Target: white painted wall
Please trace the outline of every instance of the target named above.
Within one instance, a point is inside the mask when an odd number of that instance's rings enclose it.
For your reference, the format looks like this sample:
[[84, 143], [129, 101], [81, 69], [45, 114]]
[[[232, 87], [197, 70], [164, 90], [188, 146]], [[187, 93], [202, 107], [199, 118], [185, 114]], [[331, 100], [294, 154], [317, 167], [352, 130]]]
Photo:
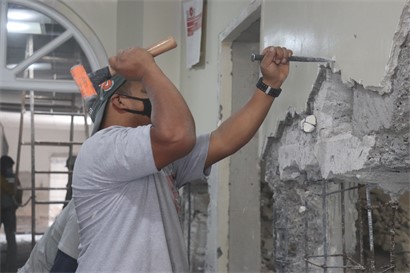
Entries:
[[[69, 142], [70, 122], [70, 117], [52, 116], [45, 116], [35, 115], [35, 141]], [[9, 145], [9, 155], [16, 161], [17, 156], [18, 136], [19, 138], [20, 113], [9, 113], [2, 115], [0, 119], [5, 129], [4, 132]], [[36, 170], [48, 171], [50, 167], [50, 157], [56, 154], [68, 154], [68, 146], [61, 147], [55, 146], [36, 146], [35, 155], [36, 153]], [[31, 171], [31, 154], [29, 145], [23, 145], [21, 151], [20, 172]], [[76, 117], [75, 119], [74, 136], [74, 142], [82, 142], [86, 139], [84, 123], [84, 118]], [[24, 121], [22, 141], [26, 143], [30, 143], [31, 136], [30, 119], [30, 113], [26, 112], [24, 116]], [[77, 145], [73, 147], [73, 153], [76, 154], [80, 147]]]
[[[261, 47], [272, 45], [281, 45], [292, 49], [295, 55], [323, 57], [336, 59], [334, 70], [340, 70], [344, 81], [353, 80], [366, 86], [381, 87], [381, 83], [384, 77], [391, 50], [394, 34], [398, 26], [400, 16], [406, 0], [375, 1], [363, 0], [355, 1], [325, 0], [264, 0], [262, 7], [262, 20]], [[288, 107], [291, 106], [299, 112], [305, 111], [306, 102], [317, 74], [317, 64], [310, 64], [292, 63], [290, 75], [284, 86], [281, 96], [275, 103], [265, 124], [265, 134], [270, 135], [275, 133], [278, 121], [283, 119]]]
[[[154, 1], [144, 0], [61, 0], [67, 5], [75, 11], [93, 30], [99, 38], [108, 56], [114, 56], [119, 50], [134, 46], [139, 46], [146, 47], [172, 36], [176, 38], [178, 44], [180, 44], [181, 22], [181, 7], [180, 0], [156, 0]], [[179, 86], [180, 76], [180, 54], [181, 46], [171, 51], [156, 58], [157, 62], [175, 85]]]
[[117, 51], [116, 44], [117, 46], [117, 0], [88, 0], [84, 1], [80, 0], [61, 0], [72, 9], [92, 28], [95, 33], [99, 38], [105, 49], [108, 56], [114, 55]]
[[[189, 70], [185, 69], [183, 64], [181, 71], [181, 81], [180, 86], [185, 98], [190, 106], [197, 125], [197, 133], [203, 133], [215, 129], [218, 121], [219, 104], [217, 94], [218, 68], [219, 58], [218, 60], [219, 40], [219, 34], [228, 26], [231, 21], [235, 19], [248, 4], [250, 0], [208, 0], [206, 32], [205, 65], [195, 68]], [[182, 38], [181, 43], [182, 54], [181, 52], [181, 63], [184, 64], [186, 63], [184, 40]]]

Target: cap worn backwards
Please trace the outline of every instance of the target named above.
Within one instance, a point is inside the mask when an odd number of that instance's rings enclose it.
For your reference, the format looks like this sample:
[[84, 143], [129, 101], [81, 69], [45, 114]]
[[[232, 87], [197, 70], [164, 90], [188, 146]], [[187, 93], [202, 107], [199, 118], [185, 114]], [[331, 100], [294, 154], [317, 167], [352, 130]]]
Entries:
[[123, 77], [119, 75], [115, 75], [109, 80], [101, 84], [99, 90], [97, 90], [97, 95], [92, 96], [87, 102], [87, 106], [88, 112], [94, 124], [93, 128], [92, 135], [96, 133], [100, 128], [101, 124], [104, 114], [107, 103], [110, 98], [126, 81]]

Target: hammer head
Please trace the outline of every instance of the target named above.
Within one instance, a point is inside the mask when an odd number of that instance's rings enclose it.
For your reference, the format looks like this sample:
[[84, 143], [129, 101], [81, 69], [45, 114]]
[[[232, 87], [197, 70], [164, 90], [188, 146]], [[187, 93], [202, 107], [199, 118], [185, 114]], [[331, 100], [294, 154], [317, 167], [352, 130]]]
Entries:
[[83, 66], [84, 65], [76, 65], [71, 68], [70, 72], [82, 95], [83, 99], [86, 99], [94, 95], [97, 95], [97, 91], [95, 90], [94, 86], [89, 77]]
[[112, 75], [108, 66], [100, 69], [93, 72], [87, 73], [82, 65], [77, 65], [72, 67], [70, 72], [71, 72], [73, 78], [78, 86], [83, 98], [86, 99], [90, 96], [97, 94], [101, 84], [111, 79]]
[[115, 93], [117, 89], [121, 87], [126, 81], [123, 77], [119, 75], [114, 75], [111, 79], [106, 80], [102, 83], [95, 79], [102, 79], [102, 77], [93, 77], [93, 73], [87, 74], [83, 66], [81, 65], [77, 65], [71, 69], [71, 73], [80, 91], [82, 96], [86, 103], [87, 111], [90, 117], [94, 124], [92, 134], [93, 134], [99, 130], [104, 114], [107, 103], [111, 96]]

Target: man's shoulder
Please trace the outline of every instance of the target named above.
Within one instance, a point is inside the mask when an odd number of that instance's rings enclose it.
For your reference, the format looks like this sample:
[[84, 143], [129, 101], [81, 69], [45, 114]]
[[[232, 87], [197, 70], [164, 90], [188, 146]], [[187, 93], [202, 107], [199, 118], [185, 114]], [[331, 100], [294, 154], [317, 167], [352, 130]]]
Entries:
[[104, 139], [112, 137], [115, 137], [119, 135], [131, 135], [149, 133], [150, 130], [152, 125], [150, 124], [151, 125], [146, 125], [135, 127], [127, 127], [116, 125], [112, 126], [102, 129], [86, 140], [93, 140], [95, 141], [100, 139]]

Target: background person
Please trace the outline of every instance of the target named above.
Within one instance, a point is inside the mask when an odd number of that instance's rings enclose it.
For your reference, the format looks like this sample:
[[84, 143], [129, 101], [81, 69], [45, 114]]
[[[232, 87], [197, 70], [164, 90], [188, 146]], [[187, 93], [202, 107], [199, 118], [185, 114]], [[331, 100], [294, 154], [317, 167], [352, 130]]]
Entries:
[[79, 253], [79, 237], [77, 219], [73, 201], [70, 201], [58, 216], [54, 222], [47, 230], [36, 244], [30, 254], [30, 256], [23, 267], [18, 270], [18, 273], [31, 273], [68, 272], [75, 272], [77, 265], [77, 260]]
[[7, 272], [16, 272], [17, 266], [17, 254], [16, 231], [16, 210], [21, 202], [21, 196], [16, 198], [20, 185], [20, 181], [13, 171], [14, 160], [9, 156], [5, 155], [0, 158], [1, 187], [1, 224], [3, 224], [6, 237], [7, 245], [7, 255], [6, 268]]

